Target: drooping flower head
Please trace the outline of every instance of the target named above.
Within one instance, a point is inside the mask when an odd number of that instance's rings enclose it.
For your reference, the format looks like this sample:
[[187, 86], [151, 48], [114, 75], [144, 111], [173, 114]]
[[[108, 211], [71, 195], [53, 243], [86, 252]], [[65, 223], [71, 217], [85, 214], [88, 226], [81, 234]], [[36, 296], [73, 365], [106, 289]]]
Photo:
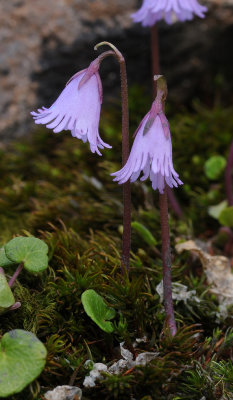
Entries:
[[163, 19], [170, 25], [175, 20], [184, 21], [193, 19], [194, 15], [196, 15], [201, 18], [205, 18], [206, 7], [198, 3], [198, 0], [143, 0], [143, 3], [141, 7], [136, 13], [132, 14], [133, 21], [137, 23], [137, 22], [141, 22], [143, 26], [153, 26], [157, 22]]
[[99, 73], [99, 62], [98, 58], [92, 62], [88, 68], [77, 73], [70, 79], [66, 86], [57, 99], [50, 108], [43, 107], [35, 112], [31, 112], [36, 124], [45, 124], [47, 128], [53, 129], [54, 134], [60, 132], [63, 130], [70, 130], [73, 137], [80, 139], [84, 142], [89, 141], [91, 152], [101, 155], [99, 148], [102, 149], [105, 147], [112, 148], [100, 138], [99, 131], [99, 123], [102, 100], [102, 85]]
[[[166, 95], [166, 89], [164, 90], [164, 81], [160, 81], [161, 84], [157, 86], [157, 95], [150, 110], [143, 119], [135, 133], [136, 136], [128, 159], [126, 163], [122, 169], [110, 175], [115, 176], [114, 181], [118, 181], [119, 184], [123, 184], [129, 180], [132, 182], [136, 181], [143, 171], [143, 175], [140, 180], [143, 181], [149, 177], [152, 183], [152, 187], [154, 190], [158, 189], [161, 194], [164, 192], [165, 183], [171, 188], [183, 184], [173, 166], [172, 155], [172, 145], [169, 124], [163, 110], [164, 102]], [[157, 79], [162, 80], [162, 76], [158, 75]]]

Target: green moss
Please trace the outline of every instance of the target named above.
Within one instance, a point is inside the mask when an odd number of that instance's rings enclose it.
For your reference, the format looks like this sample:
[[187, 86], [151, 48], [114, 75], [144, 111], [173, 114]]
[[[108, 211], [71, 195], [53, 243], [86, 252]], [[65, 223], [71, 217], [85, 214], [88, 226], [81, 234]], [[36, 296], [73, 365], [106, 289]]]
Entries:
[[[147, 342], [137, 345], [136, 352], [149, 351], [158, 352], [158, 357], [145, 367], [137, 367], [118, 376], [105, 374], [94, 390], [84, 388], [84, 399], [127, 399], [148, 400], [160, 398], [165, 400], [188, 399], [199, 400], [202, 395], [208, 399], [231, 398], [233, 392], [232, 383], [232, 365], [228, 359], [232, 343], [232, 331], [227, 330], [227, 326], [232, 324], [232, 309], [228, 313], [228, 319], [219, 322], [216, 316], [219, 311], [216, 297], [210, 295], [199, 264], [187, 255], [174, 255], [173, 280], [186, 285], [189, 291], [195, 289], [199, 302], [191, 300], [174, 304], [180, 333], [173, 339], [163, 329], [165, 315], [156, 288], [162, 278], [162, 265], [159, 253], [161, 244], [158, 196], [152, 192], [149, 184], [137, 184], [132, 185], [133, 220], [141, 223], [149, 229], [158, 243], [156, 250], [144, 242], [135, 230], [132, 236], [131, 272], [130, 279], [120, 273], [122, 210], [122, 195], [120, 186], [113, 183], [109, 174], [120, 167], [120, 108], [115, 112], [106, 110], [101, 123], [102, 136], [115, 147], [112, 151], [106, 149], [102, 158], [91, 154], [87, 145], [65, 134], [56, 135], [41, 129], [19, 143], [13, 143], [0, 153], [0, 240], [3, 244], [15, 235], [31, 233], [48, 243], [50, 260], [48, 270], [36, 277], [23, 270], [13, 290], [16, 300], [22, 303], [21, 309], [1, 316], [0, 335], [15, 327], [33, 331], [46, 345], [48, 352], [46, 368], [40, 377], [19, 395], [12, 396], [12, 400], [39, 399], [45, 391], [62, 384], [68, 384], [75, 372], [74, 384], [82, 386], [83, 379], [88, 372], [83, 364], [88, 359], [109, 364], [120, 357], [116, 352], [122, 339], [130, 349], [136, 337], [147, 336]], [[185, 214], [185, 219], [178, 221], [171, 211], [171, 241], [173, 246], [177, 238], [215, 236], [220, 225], [208, 216], [207, 207], [224, 199], [223, 175], [215, 183], [210, 183], [204, 173], [205, 160], [214, 154], [226, 156], [232, 135], [233, 125], [232, 111], [217, 107], [211, 110], [196, 103], [192, 112], [186, 110], [170, 116], [172, 133], [175, 165], [185, 185], [176, 192]], [[113, 334], [104, 334], [86, 314], [81, 303], [81, 294], [88, 289], [95, 289], [117, 313], [114, 322], [115, 329]], [[130, 97], [130, 108], [132, 112], [132, 128], [136, 127], [147, 107], [147, 101], [142, 101], [142, 90], [136, 87], [131, 90], [133, 96], [138, 93], [136, 104]]]

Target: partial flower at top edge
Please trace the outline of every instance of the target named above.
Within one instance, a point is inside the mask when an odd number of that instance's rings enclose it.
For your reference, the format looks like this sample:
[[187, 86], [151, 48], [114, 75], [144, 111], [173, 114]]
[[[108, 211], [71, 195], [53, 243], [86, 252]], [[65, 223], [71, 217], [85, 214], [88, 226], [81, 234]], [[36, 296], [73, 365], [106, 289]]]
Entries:
[[157, 22], [164, 19], [166, 23], [170, 24], [177, 21], [177, 20], [183, 22], [187, 20], [192, 20], [195, 15], [201, 18], [204, 18], [208, 8], [202, 5], [196, 0], [143, 0], [143, 4], [139, 10], [131, 15], [134, 22], [137, 23], [141, 22], [143, 26], [153, 26]]

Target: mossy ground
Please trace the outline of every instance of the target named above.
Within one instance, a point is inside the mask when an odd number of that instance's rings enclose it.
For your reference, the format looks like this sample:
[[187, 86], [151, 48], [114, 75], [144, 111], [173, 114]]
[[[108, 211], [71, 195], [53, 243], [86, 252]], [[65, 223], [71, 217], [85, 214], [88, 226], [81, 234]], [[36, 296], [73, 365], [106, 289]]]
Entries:
[[[21, 393], [10, 397], [12, 400], [43, 399], [44, 392], [57, 386], [70, 383], [82, 387], [83, 379], [88, 372], [84, 366], [85, 361], [91, 358], [96, 362], [110, 363], [118, 358], [119, 342], [124, 340], [130, 348], [135, 339], [147, 335], [147, 343], [141, 343], [135, 351], [155, 351], [159, 353], [158, 357], [145, 367], [137, 367], [118, 376], [105, 375], [95, 388], [83, 390], [83, 399], [194, 400], [233, 399], [233, 366], [232, 361], [233, 329], [232, 308], [225, 319], [217, 318], [219, 309], [217, 299], [209, 292], [200, 264], [187, 254], [180, 256], [173, 252], [173, 281], [185, 284], [189, 290], [195, 289], [200, 303], [194, 301], [178, 302], [175, 306], [178, 334], [172, 339], [164, 327], [164, 312], [156, 288], [162, 277], [162, 266], [160, 256], [144, 242], [137, 232], [133, 231], [130, 278], [121, 275], [120, 269], [122, 206], [121, 187], [114, 183], [109, 174], [120, 167], [120, 107], [116, 105], [117, 111], [105, 111], [102, 117], [101, 136], [113, 146], [113, 150], [104, 150], [102, 158], [90, 153], [88, 146], [64, 133], [57, 135], [45, 130], [36, 131], [26, 139], [1, 148], [0, 167], [0, 240], [2, 245], [15, 235], [32, 234], [44, 240], [50, 248], [50, 261], [48, 270], [35, 277], [23, 270], [14, 289], [15, 298], [22, 303], [21, 309], [1, 315], [0, 335], [16, 327], [34, 332], [47, 347], [48, 355], [46, 367], [40, 377]], [[209, 182], [204, 173], [204, 163], [211, 155], [218, 154], [226, 156], [232, 138], [233, 126], [232, 110], [217, 106], [208, 109], [196, 101], [191, 111], [180, 110], [174, 114], [172, 104], [167, 108], [170, 115], [175, 166], [185, 184], [176, 192], [184, 213], [184, 219], [178, 220], [171, 210], [170, 217], [172, 248], [177, 238], [215, 238], [216, 247], [212, 248], [213, 252], [224, 254], [224, 240], [218, 241], [219, 223], [207, 215], [207, 206], [216, 204], [225, 198], [223, 175], [215, 182]], [[157, 250], [161, 245], [158, 202], [158, 194], [151, 191], [150, 184], [132, 184], [133, 220], [143, 223], [158, 241]], [[94, 289], [117, 311], [114, 334], [107, 334], [101, 331], [85, 313], [81, 301], [81, 293], [88, 288]], [[142, 100], [140, 88], [132, 88], [131, 93], [138, 101], [130, 101], [133, 130], [150, 104]]]

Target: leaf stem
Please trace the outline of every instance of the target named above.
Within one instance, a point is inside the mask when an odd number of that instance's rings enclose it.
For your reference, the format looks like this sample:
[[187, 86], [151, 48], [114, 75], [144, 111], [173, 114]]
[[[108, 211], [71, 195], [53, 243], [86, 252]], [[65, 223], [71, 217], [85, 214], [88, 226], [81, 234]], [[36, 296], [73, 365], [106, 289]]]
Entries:
[[8, 283], [9, 287], [12, 287], [15, 281], [22, 270], [24, 266], [24, 265], [23, 261], [22, 263], [20, 263], [15, 272], [11, 278]]

